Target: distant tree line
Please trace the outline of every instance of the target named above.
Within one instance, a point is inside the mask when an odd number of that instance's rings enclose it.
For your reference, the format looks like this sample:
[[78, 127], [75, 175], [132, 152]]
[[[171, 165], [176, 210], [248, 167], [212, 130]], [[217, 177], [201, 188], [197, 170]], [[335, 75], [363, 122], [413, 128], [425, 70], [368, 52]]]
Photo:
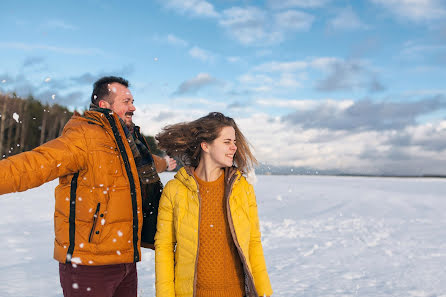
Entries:
[[[31, 95], [26, 99], [18, 97], [15, 93], [11, 94], [0, 94], [0, 159], [25, 151], [31, 150], [36, 147], [57, 137], [61, 134], [65, 125], [72, 116], [74, 112], [70, 112], [66, 107], [56, 104], [43, 104]], [[152, 136], [145, 136], [149, 144], [152, 153], [159, 155], [164, 153], [157, 148], [155, 140]]]

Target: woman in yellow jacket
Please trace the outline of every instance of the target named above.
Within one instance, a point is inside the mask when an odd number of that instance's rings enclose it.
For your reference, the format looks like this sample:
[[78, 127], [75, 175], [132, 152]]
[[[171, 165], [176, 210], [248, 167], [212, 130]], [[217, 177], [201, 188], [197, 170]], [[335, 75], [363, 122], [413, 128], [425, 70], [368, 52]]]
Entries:
[[157, 297], [246, 297], [270, 296], [272, 291], [263, 254], [255, 194], [253, 188], [242, 174], [257, 162], [250, 150], [248, 143], [232, 118], [227, 117], [220, 113], [215, 112], [191, 122], [167, 126], [157, 137], [159, 147], [165, 150], [167, 154], [181, 159], [185, 165], [165, 187], [160, 201], [155, 241], [156, 289]]

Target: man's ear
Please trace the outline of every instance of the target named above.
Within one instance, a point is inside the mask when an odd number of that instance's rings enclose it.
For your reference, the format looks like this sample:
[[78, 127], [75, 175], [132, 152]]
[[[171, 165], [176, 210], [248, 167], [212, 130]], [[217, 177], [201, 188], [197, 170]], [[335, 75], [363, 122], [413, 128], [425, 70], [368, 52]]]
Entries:
[[209, 150], [208, 143], [206, 142], [201, 142], [200, 147], [201, 145], [201, 149], [205, 152], [209, 152]]
[[98, 103], [98, 104], [100, 108], [104, 108], [111, 109], [111, 107], [110, 103], [104, 100], [100, 100]]

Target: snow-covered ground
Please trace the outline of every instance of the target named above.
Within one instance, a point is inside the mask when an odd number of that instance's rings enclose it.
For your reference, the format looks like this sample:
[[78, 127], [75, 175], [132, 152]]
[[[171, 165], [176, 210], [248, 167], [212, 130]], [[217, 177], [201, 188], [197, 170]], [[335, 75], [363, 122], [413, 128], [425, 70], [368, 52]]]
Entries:
[[[255, 187], [258, 202], [266, 260], [275, 296], [384, 296], [407, 297], [413, 296], [446, 297], [446, 180], [439, 179], [300, 176], [259, 176]], [[62, 296], [59, 283], [57, 262], [52, 259], [53, 247], [53, 233], [54, 189], [57, 182], [51, 182], [39, 188], [20, 193], [0, 196], [0, 296], [22, 297], [29, 296]], [[140, 296], [154, 296], [154, 252], [144, 249], [142, 262], [138, 264]], [[162, 174], [165, 183], [173, 174]]]

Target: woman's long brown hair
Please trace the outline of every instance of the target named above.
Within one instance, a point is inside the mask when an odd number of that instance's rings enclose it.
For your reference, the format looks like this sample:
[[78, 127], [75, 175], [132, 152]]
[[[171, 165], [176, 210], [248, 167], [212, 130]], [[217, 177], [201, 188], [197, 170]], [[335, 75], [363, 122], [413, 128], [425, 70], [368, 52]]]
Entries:
[[234, 159], [234, 163], [241, 172], [246, 172], [254, 166], [257, 162], [250, 149], [249, 144], [233, 119], [218, 112], [212, 112], [207, 115], [191, 122], [185, 122], [167, 126], [155, 137], [159, 142], [158, 146], [170, 156], [180, 159], [186, 166], [190, 166], [197, 167], [200, 161], [201, 153], [202, 152], [201, 145], [202, 142], [211, 143], [218, 137], [222, 129], [229, 126], [234, 128], [236, 137], [236, 142], [237, 150]]

